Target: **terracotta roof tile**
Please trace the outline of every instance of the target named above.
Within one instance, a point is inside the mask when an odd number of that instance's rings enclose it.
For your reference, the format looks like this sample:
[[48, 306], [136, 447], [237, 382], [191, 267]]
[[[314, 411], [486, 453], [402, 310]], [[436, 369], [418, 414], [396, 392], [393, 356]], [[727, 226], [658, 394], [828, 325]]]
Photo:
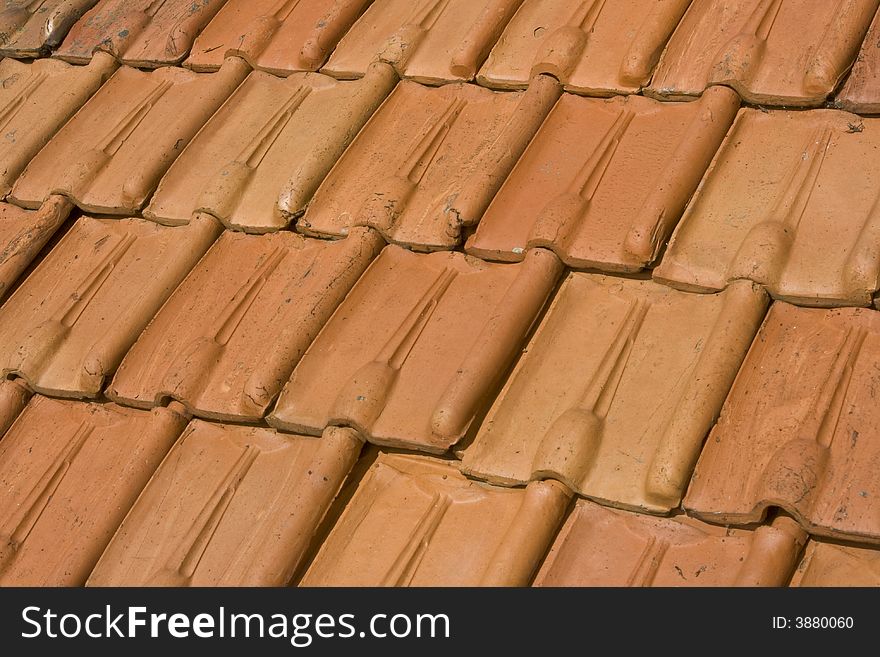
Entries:
[[876, 476], [880, 429], [880, 416], [873, 398], [880, 379], [876, 364], [880, 351], [880, 312], [864, 309], [819, 310], [799, 308], [778, 302], [773, 305], [740, 372], [697, 465], [684, 506], [691, 512], [712, 521], [737, 523], [759, 521], [768, 507], [780, 506], [796, 517], [813, 534], [880, 542], [880, 482]]
[[654, 96], [673, 97], [699, 95], [709, 84], [727, 84], [736, 89], [745, 100], [759, 104], [780, 104], [790, 106], [818, 106], [834, 90], [851, 65], [880, 0], [803, 0], [795, 3], [778, 0], [702, 0], [691, 5], [663, 53], [648, 91]]
[[782, 586], [788, 582], [806, 540], [806, 535], [791, 518], [781, 517], [754, 530], [728, 528], [706, 524], [681, 515], [671, 518], [659, 518], [606, 508], [580, 499], [560, 532], [535, 580], [535, 586], [671, 586], [675, 587], [720, 586]]
[[260, 72], [253, 72], [178, 158], [163, 179], [144, 215], [164, 223], [185, 223], [198, 209], [213, 214], [228, 226], [258, 232], [281, 229], [295, 216], [301, 214], [315, 190], [349, 143], [398, 81], [396, 75], [388, 65], [376, 64], [364, 78], [358, 81], [340, 82], [317, 73], [301, 73], [282, 79]]
[[397, 246], [386, 247], [333, 316], [292, 374], [268, 420], [275, 427], [315, 434], [331, 423], [355, 427], [369, 440], [379, 444], [412, 447], [431, 452], [442, 452], [462, 438], [476, 414], [486, 405], [561, 273], [561, 264], [550, 251], [531, 250], [522, 264], [493, 266], [457, 253], [414, 254]]
[[365, 477], [301, 582], [305, 586], [432, 586], [527, 585], [554, 536], [568, 506], [570, 493], [556, 482], [534, 482], [524, 489], [496, 488], [468, 480], [451, 463], [427, 457], [382, 454]]
[[259, 420], [284, 384], [305, 349], [379, 250], [382, 241], [373, 231], [361, 228], [342, 241], [314, 240], [287, 231], [257, 236], [225, 232], [169, 300], [129, 352], [106, 393], [118, 402], [147, 408], [171, 398], [181, 401], [198, 416], [226, 420]]
[[704, 438], [714, 420], [764, 314], [768, 298], [757, 286], [742, 282], [720, 295], [689, 295], [650, 282], [585, 274], [571, 274], [556, 296], [548, 312], [463, 459], [463, 472], [501, 484], [521, 484], [535, 478], [555, 477], [579, 493], [614, 505], [652, 512], [667, 512], [678, 505]]
[[22, 274], [56, 231], [68, 217], [73, 205], [65, 198], [60, 196], [50, 196], [38, 211], [29, 211], [7, 203], [0, 203], [0, 299], [4, 298]]
[[880, 46], [880, 11], [878, 11], [867, 34], [845, 85], [836, 98], [836, 104], [843, 108], [854, 112], [870, 114], [880, 114]]
[[561, 92], [557, 83], [549, 77], [539, 76], [526, 92], [494, 92], [467, 83], [431, 88], [407, 81], [400, 83], [332, 170], [297, 225], [305, 233], [343, 235], [350, 226], [369, 225], [379, 230], [389, 240], [423, 250], [450, 248], [459, 241], [462, 227], [476, 223]]
[[287, 584], [311, 540], [317, 526], [361, 451], [362, 443], [352, 429], [332, 428], [320, 439], [286, 435], [264, 428], [215, 424], [194, 419], [168, 455], [121, 526], [87, 582], [93, 586], [132, 586], [155, 585], [178, 586], [278, 586]]
[[724, 87], [714, 87], [694, 103], [662, 103], [635, 95], [604, 100], [582, 98], [566, 94], [560, 99], [487, 210], [466, 247], [470, 254], [491, 259], [519, 260], [527, 247], [542, 246], [553, 249], [567, 265], [615, 271], [636, 271], [651, 263], [664, 245], [735, 116], [740, 101], [734, 92]]
[[811, 540], [808, 544], [805, 556], [797, 569], [791, 582], [792, 586], [814, 587], [825, 586], [847, 586], [876, 587], [880, 586], [880, 550], [843, 545]]
[[402, 76], [428, 83], [472, 80], [522, 0], [385, 0], [375, 0], [341, 40], [323, 70], [337, 77], [359, 77], [376, 58], [392, 63]]
[[126, 67], [120, 68], [92, 98], [56, 135], [31, 162], [13, 188], [12, 197], [17, 204], [35, 208], [51, 193], [67, 194], [85, 211], [126, 215], [138, 211], [155, 188], [165, 171], [202, 126], [247, 75], [249, 68], [241, 59], [231, 58], [220, 72], [212, 74], [197, 74], [183, 69], [166, 67], [152, 72], [145, 72]]
[[67, 120], [89, 99], [116, 67], [115, 61], [105, 56], [97, 56], [86, 67], [76, 67], [54, 60], [44, 59], [26, 63], [7, 58], [0, 61], [0, 131], [3, 147], [0, 151], [0, 198], [5, 198], [15, 181], [29, 162]]
[[0, 382], [0, 438], [1, 438], [26, 406], [32, 395], [25, 384], [19, 380], [11, 379], [5, 379]]
[[173, 64], [185, 58], [196, 36], [224, 4], [226, 0], [160, 0], [101, 0], [74, 25], [56, 53], [58, 57], [77, 63], [86, 62], [97, 50], [108, 52], [125, 63], [133, 66], [150, 67]]
[[254, 68], [282, 75], [297, 71], [315, 71], [322, 65], [339, 40], [372, 0], [311, 0], [304, 2], [297, 0], [228, 0], [196, 40], [185, 65], [199, 71], [218, 69], [227, 55], [236, 55], [245, 58]]
[[593, 95], [636, 92], [649, 81], [660, 54], [691, 0], [525, 0], [493, 49], [476, 79], [482, 84], [498, 88], [523, 88], [533, 74], [542, 73], [552, 74], [565, 84], [566, 90]]
[[0, 56], [25, 57], [38, 57], [49, 49], [58, 46], [72, 25], [86, 11], [96, 4], [97, 0], [44, 0], [38, 3], [31, 0], [1, 0], [0, 5]]
[[22, 376], [35, 391], [66, 397], [92, 397], [98, 394], [142, 329], [219, 233], [219, 226], [211, 217], [203, 217], [186, 227], [169, 228], [141, 219], [100, 219], [82, 216], [0, 309], [0, 372]]
[[794, 112], [742, 109], [675, 232], [660, 266], [654, 271], [655, 278], [687, 290], [720, 290], [731, 280], [747, 277], [766, 286], [775, 297], [810, 305], [868, 305], [877, 289], [880, 258], [874, 246], [880, 226], [880, 172], [868, 163], [875, 161], [880, 141], [880, 121], [833, 110]]
[[57, 400], [37, 396], [33, 399], [0, 443], [0, 484], [4, 493], [0, 498], [0, 537], [3, 541], [0, 556], [0, 586], [69, 586], [82, 585], [126, 513], [187, 422], [168, 408], [145, 412], [116, 406]]

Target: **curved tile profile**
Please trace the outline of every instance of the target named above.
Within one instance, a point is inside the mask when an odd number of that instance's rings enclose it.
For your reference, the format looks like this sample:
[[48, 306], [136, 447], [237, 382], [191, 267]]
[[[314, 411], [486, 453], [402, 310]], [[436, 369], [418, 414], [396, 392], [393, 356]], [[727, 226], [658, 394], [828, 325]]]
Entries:
[[63, 397], [86, 398], [96, 396], [150, 319], [220, 233], [220, 226], [212, 217], [203, 216], [182, 227], [164, 227], [143, 219], [99, 219], [82, 216], [0, 308], [0, 372], [23, 378], [34, 391]]
[[689, 295], [646, 281], [576, 273], [569, 275], [462, 460], [463, 473], [509, 486], [547, 477], [560, 480], [576, 492], [615, 506], [663, 514], [678, 506], [703, 443], [763, 317], [767, 302], [766, 293], [749, 282], [738, 283], [719, 295]]
[[547, 76], [537, 76], [526, 92], [494, 92], [469, 84], [454, 84], [432, 89], [409, 81], [401, 82], [353, 142], [325, 180], [296, 227], [304, 234], [344, 235], [351, 226], [375, 227], [390, 241], [421, 250], [450, 249], [460, 241], [462, 229], [477, 222], [562, 91], [557, 82]]
[[880, 312], [864, 309], [825, 310], [794, 307], [777, 301], [772, 307], [739, 374], [696, 467], [684, 505], [693, 514], [713, 522], [742, 523], [760, 521], [768, 507], [781, 507], [797, 518], [811, 534], [879, 543], [880, 539], [880, 511], [875, 501], [880, 497], [880, 480], [876, 475], [880, 457], [880, 416], [875, 399], [880, 380], [877, 362], [880, 357]]
[[318, 526], [364, 445], [354, 430], [332, 427], [320, 438], [285, 435], [266, 428], [215, 424], [194, 419], [164, 460], [115, 535], [86, 583], [90, 586], [286, 586], [308, 548]]
[[325, 61], [340, 39], [369, 4], [370, 0], [227, 0], [223, 7], [196, 39], [189, 56], [184, 65], [198, 71], [218, 70], [226, 56], [233, 55], [245, 58], [253, 68], [284, 76], [296, 71], [316, 71]]
[[806, 552], [792, 579], [791, 585], [803, 587], [880, 587], [880, 550], [825, 542], [817, 540], [810, 540]]
[[465, 479], [451, 462], [428, 457], [382, 454], [366, 475], [299, 585], [305, 586], [527, 586], [556, 533], [569, 504], [571, 493], [557, 482], [534, 482], [522, 489], [496, 488]]
[[0, 586], [77, 586], [83, 584], [127, 512], [186, 424], [186, 418], [172, 409], [164, 408], [147, 412], [123, 408], [115, 405], [54, 400], [37, 395], [28, 405], [0, 443], [0, 478], [4, 492], [0, 500]]
[[67, 219], [73, 207], [67, 198], [60, 196], [50, 196], [37, 211], [29, 211], [7, 203], [0, 203], [0, 300], [4, 299], [22, 274], [57, 230]]
[[787, 584], [808, 536], [792, 519], [782, 516], [753, 530], [736, 529], [706, 524], [681, 515], [670, 518], [658, 518], [603, 507], [585, 500], [578, 500], [573, 512], [569, 515], [535, 580], [534, 585], [546, 587], [622, 586], [635, 587], [708, 587], [749, 586], [777, 587]]
[[568, 266], [614, 271], [638, 271], [655, 261], [734, 119], [740, 98], [727, 87], [714, 87], [693, 103], [662, 103], [639, 96], [619, 96], [606, 100], [582, 98], [566, 94], [558, 101], [477, 225], [476, 233], [467, 240], [466, 252], [481, 258], [518, 261], [528, 248], [540, 246], [552, 249]]
[[869, 305], [878, 287], [880, 252], [876, 247], [880, 234], [880, 172], [874, 165], [880, 143], [880, 121], [835, 110], [795, 112], [742, 109], [674, 233], [660, 265], [654, 271], [654, 279], [688, 291], [717, 291], [735, 279], [750, 279], [765, 286], [774, 297], [800, 304], [820, 306]]
[[337, 310], [295, 369], [267, 421], [274, 427], [316, 435], [329, 425], [355, 426], [371, 443], [410, 447], [431, 452], [443, 452], [462, 438], [477, 413], [487, 404], [556, 283], [563, 267], [552, 253], [539, 249], [530, 252], [524, 262], [516, 265], [491, 265], [457, 253], [414, 254], [396, 246], [386, 247]]
[[329, 241], [306, 238], [287, 231], [257, 236], [226, 231], [169, 299], [126, 356], [107, 391], [107, 396], [121, 403], [146, 408], [163, 404], [169, 397], [180, 401], [197, 416], [223, 420], [259, 420], [278, 394], [302, 354], [382, 246], [382, 240], [370, 229], [357, 229], [344, 240]]
[[230, 58], [218, 73], [198, 74], [179, 68], [167, 67], [148, 72], [126, 67], [120, 68], [32, 160], [14, 186], [11, 197], [14, 202], [25, 207], [38, 207], [47, 196], [57, 193], [68, 196], [86, 212], [128, 215], [138, 212], [155, 189], [166, 170], [203, 125], [247, 76], [250, 68], [239, 58]]
[[666, 47], [646, 93], [657, 97], [676, 98], [699, 95], [710, 84], [724, 84], [733, 87], [746, 101], [757, 104], [793, 106], [819, 106], [834, 91], [854, 60], [880, 0], [703, 0], [693, 2]]
[[392, 64], [401, 76], [430, 84], [472, 80], [507, 24], [523, 0], [375, 0], [340, 41], [322, 71], [341, 79], [362, 76], [371, 63], [378, 59]]
[[486, 86], [505, 89], [525, 87], [532, 76], [539, 73], [552, 75], [564, 83], [566, 91], [599, 96], [634, 93], [650, 81], [652, 72], [666, 43], [692, 0], [537, 0], [525, 0], [492, 50], [476, 79], [479, 83]]
[[389, 65], [378, 63], [359, 81], [338, 82], [329, 77], [314, 73], [294, 74], [284, 80], [263, 72], [253, 72], [187, 147], [165, 175], [144, 214], [148, 218], [167, 224], [187, 223], [194, 212], [203, 211], [214, 215], [229, 227], [250, 232], [266, 232], [284, 228], [296, 216], [302, 213], [318, 186], [352, 140], [397, 82], [397, 76]]
[[0, 198], [6, 198], [16, 180], [30, 161], [75, 112], [92, 96], [117, 67], [115, 60], [103, 55], [95, 57], [87, 66], [76, 67], [52, 59], [42, 59], [27, 63], [7, 58], [0, 61], [0, 170]]
[[75, 24], [54, 55], [77, 64], [88, 61], [95, 51], [107, 52], [127, 65], [150, 68], [172, 65], [184, 59], [198, 34], [227, 0], [99, 0], [98, 4]]
[[0, 382], [0, 439], [17, 418], [32, 397], [32, 393], [22, 381], [18, 379], [5, 379]]
[[38, 2], [31, 0], [3, 0], [0, 4], [0, 57], [38, 57], [46, 54], [49, 49], [57, 47], [75, 22], [87, 11], [96, 4], [99, 0], [42, 0]]
[[880, 114], [880, 46], [880, 10], [878, 10], [867, 34], [847, 80], [845, 84], [835, 100], [835, 105], [852, 112], [863, 114]]

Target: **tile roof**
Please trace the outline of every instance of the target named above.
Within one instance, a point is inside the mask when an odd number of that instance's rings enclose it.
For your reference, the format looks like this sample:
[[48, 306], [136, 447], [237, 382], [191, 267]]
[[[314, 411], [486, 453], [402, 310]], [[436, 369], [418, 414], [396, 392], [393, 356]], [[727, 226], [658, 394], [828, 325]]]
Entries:
[[300, 583], [306, 586], [437, 586], [522, 585], [528, 582], [552, 540], [569, 503], [570, 493], [556, 481], [534, 482], [524, 489], [491, 488], [463, 477], [452, 464], [432, 457], [383, 454], [369, 470]]
[[577, 273], [569, 275], [474, 441], [463, 455], [464, 472], [501, 484], [523, 484], [533, 479], [553, 477], [586, 496], [617, 506], [652, 512], [666, 512], [678, 506], [703, 439], [712, 424], [768, 305], [766, 295], [759, 287], [744, 281], [717, 295], [690, 295], [650, 282]]
[[835, 110], [797, 112], [742, 109], [671, 239], [662, 263], [655, 269], [654, 278], [686, 290], [706, 291], [723, 289], [731, 280], [747, 278], [763, 284], [774, 297], [809, 305], [869, 305], [878, 287], [880, 255], [875, 246], [880, 229], [880, 171], [868, 164], [876, 159], [880, 141], [880, 121]]
[[788, 582], [806, 539], [806, 533], [790, 518], [782, 517], [753, 529], [727, 528], [700, 522], [683, 515], [667, 518], [658, 518], [608, 508], [580, 499], [566, 521], [535, 580], [535, 586], [781, 586]]
[[84, 13], [96, 4], [99, 0], [44, 0], [37, 2], [30, 0], [1, 0], [0, 5], [0, 56], [17, 57], [37, 57], [58, 46], [73, 24]]
[[248, 77], [180, 155], [164, 177], [143, 216], [164, 223], [177, 224], [187, 222], [195, 211], [209, 212], [230, 228], [259, 232], [281, 229], [302, 212], [320, 183], [348, 145], [397, 82], [397, 77], [388, 65], [376, 63], [362, 80], [343, 82], [315, 73], [298, 73], [285, 79], [254, 71]]
[[311, 240], [288, 231], [258, 236], [225, 231], [162, 308], [126, 356], [106, 393], [117, 402], [148, 408], [175, 399], [199, 416], [233, 421], [260, 420], [312, 340], [381, 247], [379, 238], [370, 229], [359, 229], [341, 241]]
[[683, 506], [700, 517], [734, 523], [759, 521], [769, 506], [784, 508], [816, 535], [880, 542], [880, 508], [875, 501], [880, 495], [880, 485], [874, 471], [880, 447], [874, 437], [880, 434], [880, 416], [873, 401], [880, 378], [876, 364], [880, 348], [880, 312], [856, 308], [829, 310], [800, 308], [783, 303], [773, 304], [725, 404], [719, 420], [707, 440]]
[[26, 207], [36, 207], [50, 194], [66, 194], [80, 207], [89, 212], [128, 215], [140, 210], [166, 170], [187, 144], [247, 75], [249, 69], [240, 59], [230, 58], [218, 73], [198, 74], [184, 69], [167, 67], [148, 72], [129, 67], [121, 67], [31, 161], [12, 189], [12, 200]]
[[532, 76], [538, 73], [546, 73], [554, 76], [564, 84], [567, 91], [592, 95], [610, 95], [636, 92], [649, 81], [660, 53], [692, 0], [525, 0], [495, 45], [477, 77], [479, 83], [490, 87], [507, 89], [525, 87]]
[[0, 536], [3, 542], [0, 557], [0, 586], [76, 585], [83, 584], [127, 512], [185, 425], [185, 418], [165, 407], [148, 413], [113, 405], [56, 400], [36, 395], [0, 442], [0, 484], [4, 494], [0, 498]]
[[340, 41], [323, 70], [336, 77], [356, 77], [363, 75], [370, 63], [378, 59], [391, 63], [402, 76], [426, 83], [472, 80], [492, 47], [523, 0], [373, 0], [370, 6]]
[[410, 81], [400, 82], [329, 174], [296, 227], [304, 233], [320, 235], [344, 235], [351, 226], [370, 226], [380, 231], [387, 240], [422, 250], [450, 249], [460, 241], [462, 229], [476, 223], [561, 92], [558, 83], [546, 76], [537, 76], [526, 92], [496, 92], [468, 84], [452, 84], [433, 89]]
[[515, 358], [528, 331], [553, 288], [562, 269], [558, 260], [548, 250], [532, 250], [523, 262], [515, 265], [490, 264], [456, 253], [416, 254], [393, 245], [386, 247], [349, 294], [294, 370], [268, 420], [272, 427], [315, 434], [331, 423], [356, 427], [369, 440], [378, 444], [409, 447], [441, 453], [459, 441], [498, 385], [500, 376]]
[[739, 104], [737, 95], [725, 87], [714, 87], [692, 103], [662, 103], [639, 96], [619, 96], [606, 100], [582, 98], [566, 94], [557, 103], [485, 213], [467, 244], [468, 253], [489, 259], [520, 260], [528, 247], [550, 247], [569, 267], [596, 268], [606, 271], [637, 271], [654, 262], [732, 122]]
[[253, 68], [284, 76], [292, 72], [318, 70], [341, 38], [372, 0], [311, 0], [304, 2], [297, 0], [226, 0], [222, 8], [196, 39], [185, 65], [193, 70], [206, 71], [219, 69], [225, 57], [232, 55], [244, 58]]
[[109, 53], [127, 65], [151, 68], [180, 62], [186, 57], [195, 37], [227, 0], [100, 0], [75, 24], [56, 52], [56, 56], [71, 62], [83, 63], [89, 60], [94, 52], [101, 51]]
[[13, 184], [34, 156], [67, 121], [98, 89], [116, 68], [116, 63], [108, 57], [95, 57], [87, 66], [75, 67], [56, 60], [41, 59], [28, 63], [6, 58], [0, 61], [0, 131], [3, 147], [0, 153], [0, 196], [6, 198]]
[[649, 90], [652, 95], [668, 98], [699, 95], [709, 84], [731, 85], [748, 103], [796, 106], [818, 106], [832, 93], [853, 62], [880, 0], [805, 0], [794, 2], [787, 0], [702, 0], [693, 2], [666, 47], [654, 74]]
[[157, 585], [876, 586], [880, 581], [880, 487], [877, 483], [880, 293], [877, 60], [880, 0], [201, 0], [0, 0], [0, 585]]

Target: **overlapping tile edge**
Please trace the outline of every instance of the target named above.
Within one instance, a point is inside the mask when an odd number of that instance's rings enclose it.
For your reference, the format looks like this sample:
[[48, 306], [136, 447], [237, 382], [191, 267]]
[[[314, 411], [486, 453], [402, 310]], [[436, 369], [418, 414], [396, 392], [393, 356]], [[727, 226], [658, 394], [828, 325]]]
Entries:
[[[0, 426], [4, 423], [19, 414], [30, 396], [30, 392], [17, 381], [4, 381], [0, 387]], [[499, 575], [497, 579], [484, 579], [484, 581], [502, 583], [516, 583], [520, 584], [527, 583], [530, 577], [522, 573], [526, 571], [530, 568], [533, 570], [537, 567], [539, 559], [535, 557], [530, 564], [521, 563], [517, 566], [519, 570], [514, 569], [517, 573], [511, 576], [509, 567], [507, 571], [508, 575], [502, 576]], [[188, 576], [192, 582], [193, 572], [187, 572], [186, 558], [182, 560], [177, 564], [176, 569], [171, 567], [172, 558], [165, 572], [174, 575], [165, 580], [165, 583], [182, 583]], [[563, 494], [563, 485], [553, 482], [543, 482], [537, 481], [529, 484], [528, 488], [535, 490], [536, 485], [540, 483], [544, 484], [540, 489], [545, 492], [544, 495], [550, 495], [550, 498], [562, 500], [565, 495], [570, 495], [570, 492]], [[399, 564], [394, 567], [398, 578], [387, 576], [384, 581], [402, 583], [405, 581], [412, 581], [412, 578], [418, 573], [411, 569], [397, 572], [400, 567]], [[61, 212], [47, 213], [55, 218], [50, 220], [50, 224], [54, 221], [55, 224], [63, 220], [63, 216], [60, 220], [57, 217], [64, 213], [64, 206], [69, 211], [70, 203], [61, 199], [58, 208], [61, 208]], [[26, 260], [31, 257], [35, 251], [40, 249], [39, 238], [34, 245], [25, 249], [22, 260]], [[818, 548], [814, 547], [819, 544], [814, 541], [810, 541], [808, 545], [808, 553], [812, 559]], [[331, 426], [324, 431], [345, 431], [347, 430]], [[25, 265], [17, 265], [19, 270], [11, 275], [13, 279], [22, 272], [19, 271]], [[271, 581], [273, 583], [284, 583], [284, 576]], [[175, 412], [182, 412], [182, 417], [186, 416], [187, 412], [175, 406]], [[554, 502], [549, 508], [555, 509], [563, 502]], [[552, 536], [545, 541], [545, 548], [549, 545], [552, 540]], [[387, 458], [392, 459], [399, 458], [390, 454]], [[843, 303], [852, 303], [850, 299], [845, 299]], [[555, 514], [559, 515], [559, 511], [552, 511], [551, 516]], [[49, 203], [53, 197], [48, 197], [46, 202]], [[76, 404], [82, 404], [85, 402], [68, 402]], [[540, 549], [532, 548], [533, 552], [536, 550], [540, 553]], [[497, 572], [504, 571], [504, 567], [500, 566], [501, 570]], [[334, 530], [334, 534], [331, 534], [331, 540], [337, 530]], [[194, 423], [202, 422], [194, 419]], [[187, 552], [187, 558], [192, 559]], [[412, 457], [417, 461], [419, 457]], [[265, 428], [263, 431], [272, 431]], [[431, 82], [437, 82], [433, 78]], [[865, 302], [860, 300], [863, 306]], [[400, 457], [406, 460], [407, 457]], [[552, 493], [546, 491], [556, 491]], [[552, 534], [555, 532], [548, 530]], [[261, 580], [252, 580], [256, 582]], [[261, 583], [267, 583], [267, 580]], [[756, 579], [754, 583], [758, 583]], [[270, 569], [272, 564], [269, 564]], [[47, 230], [46, 232], [52, 232]], [[43, 399], [38, 397], [37, 399]]]

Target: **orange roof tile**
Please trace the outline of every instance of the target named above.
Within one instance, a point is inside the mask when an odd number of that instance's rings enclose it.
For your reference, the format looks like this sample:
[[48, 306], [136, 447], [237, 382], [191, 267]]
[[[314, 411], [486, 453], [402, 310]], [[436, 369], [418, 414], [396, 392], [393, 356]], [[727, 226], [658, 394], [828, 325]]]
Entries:
[[534, 74], [542, 73], [551, 74], [565, 84], [566, 90], [591, 95], [605, 95], [636, 92], [648, 82], [663, 48], [691, 1], [684, 0], [525, 0], [495, 45], [477, 77], [478, 83], [495, 88], [522, 88]]
[[0, 56], [15, 57], [37, 57], [44, 54], [51, 48], [57, 47], [76, 20], [85, 12], [96, 4], [99, 0], [44, 0], [35, 3], [31, 0], [3, 0], [0, 4]]
[[152, 412], [137, 411], [113, 405], [54, 400], [38, 396], [31, 401], [0, 443], [0, 485], [5, 493], [0, 498], [0, 537], [3, 541], [0, 556], [0, 586], [70, 586], [83, 584], [120, 522], [185, 425], [186, 419], [168, 409], [157, 409]]
[[852, 70], [844, 86], [836, 98], [836, 104], [842, 108], [853, 112], [869, 114], [880, 114], [880, 46], [880, 11], [879, 9], [863, 42], [862, 47], [853, 65]]
[[219, 233], [219, 225], [208, 216], [183, 227], [169, 228], [141, 219], [100, 219], [82, 216], [0, 309], [0, 372], [22, 377], [33, 390], [63, 397], [87, 398], [96, 396], [150, 319]]
[[705, 435], [717, 415], [766, 309], [766, 294], [750, 283], [733, 286], [721, 295], [688, 295], [645, 281], [572, 273], [556, 296], [554, 302], [462, 460], [465, 473], [501, 484], [521, 484], [537, 478], [555, 477], [580, 494], [617, 506], [662, 514], [678, 506]]
[[552, 79], [540, 75], [526, 92], [501, 93], [459, 83], [431, 89], [409, 81], [401, 82], [365, 127], [327, 177], [296, 227], [307, 234], [344, 235], [351, 226], [367, 225], [379, 230], [388, 240], [422, 250], [449, 249], [459, 242], [463, 228], [476, 223], [561, 92]]
[[175, 292], [128, 353], [106, 393], [117, 402], [145, 408], [165, 403], [169, 398], [180, 401], [197, 416], [235, 421], [260, 419], [276, 396], [308, 345], [379, 250], [381, 241], [370, 229], [358, 229], [341, 241], [320, 241], [285, 232], [256, 236], [226, 231]]
[[148, 68], [180, 62], [185, 58], [196, 36], [227, 0], [160, 0], [99, 0], [96, 6], [89, 11], [73, 27], [56, 53], [58, 57], [77, 63], [85, 62], [97, 51], [107, 52], [129, 65]]
[[807, 305], [869, 305], [878, 287], [880, 255], [874, 246], [880, 226], [880, 173], [867, 163], [874, 161], [880, 142], [880, 122], [833, 110], [794, 112], [742, 109], [675, 232], [660, 266], [653, 272], [656, 279], [690, 291], [720, 290], [733, 279], [748, 278], [764, 285], [775, 297]]
[[652, 95], [668, 98], [698, 95], [710, 84], [725, 84], [733, 87], [749, 103], [794, 106], [818, 106], [832, 93], [851, 65], [880, 0], [804, 0], [797, 2], [778, 0], [702, 0], [692, 3], [668, 44], [661, 58], [648, 91]]
[[773, 305], [740, 372], [697, 465], [684, 505], [689, 512], [711, 521], [745, 523], [761, 520], [768, 507], [781, 507], [796, 517], [811, 534], [880, 542], [880, 486], [873, 465], [878, 459], [880, 416], [873, 401], [880, 378], [876, 364], [880, 351], [880, 312], [864, 309], [823, 310], [799, 308], [778, 302]]
[[92, 586], [213, 586], [220, 585], [281, 586], [290, 580], [326, 510], [358, 456], [362, 443], [353, 429], [330, 428], [321, 439], [280, 434], [270, 429], [218, 424], [193, 420], [176, 443], [122, 524], [87, 582]]
[[402, 76], [426, 83], [438, 83], [473, 79], [492, 47], [523, 0], [375, 0], [340, 41], [323, 70], [336, 77], [348, 78], [363, 75], [370, 63], [378, 59], [393, 64]]
[[243, 57], [253, 68], [281, 75], [297, 71], [315, 71], [323, 64], [337, 43], [372, 0], [311, 0], [304, 2], [297, 0], [227, 0], [222, 8], [195, 41], [185, 66], [200, 71], [216, 70], [221, 66], [225, 57], [231, 55]]
[[551, 291], [562, 269], [554, 254], [543, 250], [530, 251], [523, 264], [494, 266], [457, 253], [416, 254], [392, 245], [385, 249], [353, 289], [294, 370], [267, 422], [284, 430], [318, 433], [327, 425], [338, 424], [355, 427], [371, 442], [441, 453], [460, 440], [479, 411], [485, 406], [519, 349], [526, 334]]
[[880, 586], [880, 552], [876, 549], [843, 545], [814, 540], [810, 540], [805, 554], [792, 579], [791, 586], [815, 587], [826, 586], [850, 586], [875, 587]]
[[570, 493], [555, 482], [535, 482], [524, 489], [491, 488], [468, 480], [459, 474], [453, 464], [429, 457], [382, 454], [363, 480], [301, 582], [305, 586], [430, 586], [523, 585], [528, 583], [552, 540], [568, 505]]
[[11, 200], [26, 207], [37, 207], [49, 194], [66, 194], [85, 211], [126, 215], [137, 212], [154, 190], [165, 171], [197, 132], [247, 75], [249, 69], [241, 59], [230, 58], [222, 70], [212, 74], [197, 74], [183, 69], [166, 67], [149, 73], [126, 67], [120, 68], [112, 77], [55, 136], [30, 163], [13, 188]]
[[36, 154], [64, 124], [98, 89], [116, 68], [116, 62], [105, 56], [96, 56], [87, 66], [74, 67], [59, 61], [44, 59], [26, 63], [7, 58], [0, 61], [0, 137], [3, 147], [0, 151], [0, 198], [5, 198], [17, 178]]
[[490, 259], [519, 260], [528, 247], [551, 247], [568, 266], [597, 268], [607, 271], [637, 271], [652, 262], [663, 247], [735, 116], [740, 101], [734, 92], [718, 86], [693, 103], [662, 103], [637, 96], [618, 96], [608, 100], [588, 99], [565, 94], [558, 102], [484, 214], [466, 248], [470, 254]]
[[252, 73], [176, 160], [162, 180], [144, 215], [163, 223], [184, 224], [197, 210], [211, 213], [230, 227], [255, 232], [278, 230], [302, 213], [315, 190], [350, 142], [397, 82], [397, 77], [389, 66], [377, 63], [361, 81], [338, 82], [320, 74], [294, 74], [284, 80], [259, 71]]
[[535, 580], [535, 586], [781, 586], [788, 582], [807, 536], [791, 519], [782, 517], [755, 529], [740, 529], [709, 525], [681, 515], [671, 518], [659, 518], [606, 508], [580, 499], [560, 532]]

